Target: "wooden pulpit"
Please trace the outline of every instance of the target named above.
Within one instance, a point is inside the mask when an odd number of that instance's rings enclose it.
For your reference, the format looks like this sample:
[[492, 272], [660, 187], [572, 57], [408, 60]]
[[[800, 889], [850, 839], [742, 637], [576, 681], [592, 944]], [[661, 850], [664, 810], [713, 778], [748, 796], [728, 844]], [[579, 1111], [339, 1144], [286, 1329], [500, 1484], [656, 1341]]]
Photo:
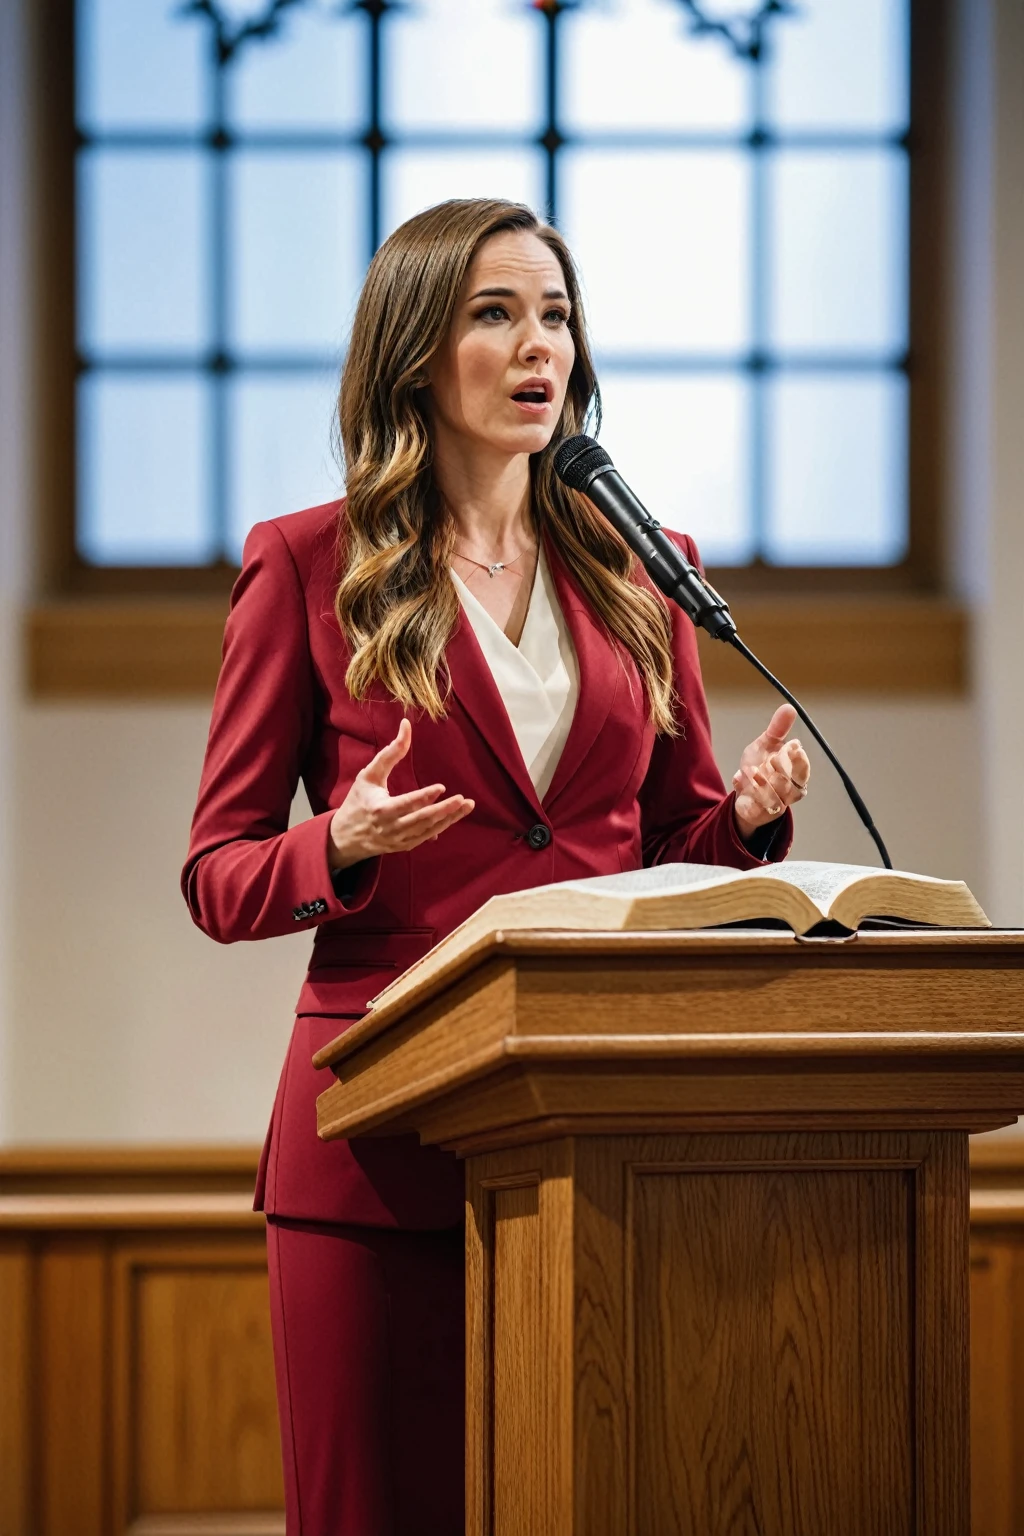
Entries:
[[326, 1138], [413, 1130], [465, 1158], [467, 1197], [467, 1533], [485, 1536], [968, 1536], [968, 1134], [1010, 1123], [1024, 1108], [1024, 935], [992, 932], [862, 934], [847, 940], [797, 940], [787, 933], [737, 930], [699, 933], [495, 935], [361, 1022], [321, 1054], [338, 1076], [319, 1099], [319, 1133]]

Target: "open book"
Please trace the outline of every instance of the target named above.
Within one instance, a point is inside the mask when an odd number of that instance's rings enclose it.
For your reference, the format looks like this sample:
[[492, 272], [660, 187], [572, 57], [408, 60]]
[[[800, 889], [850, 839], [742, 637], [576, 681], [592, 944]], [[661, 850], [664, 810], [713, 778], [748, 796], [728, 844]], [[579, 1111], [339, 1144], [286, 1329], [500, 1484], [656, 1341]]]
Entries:
[[500, 930], [639, 931], [690, 930], [737, 923], [780, 921], [802, 935], [824, 921], [853, 930], [867, 919], [876, 918], [944, 927], [990, 927], [990, 922], [964, 882], [862, 866], [808, 861], [791, 861], [744, 871], [725, 866], [684, 863], [666, 864], [619, 874], [558, 883], [493, 897], [373, 1000], [375, 1005], [429, 975], [484, 936]]

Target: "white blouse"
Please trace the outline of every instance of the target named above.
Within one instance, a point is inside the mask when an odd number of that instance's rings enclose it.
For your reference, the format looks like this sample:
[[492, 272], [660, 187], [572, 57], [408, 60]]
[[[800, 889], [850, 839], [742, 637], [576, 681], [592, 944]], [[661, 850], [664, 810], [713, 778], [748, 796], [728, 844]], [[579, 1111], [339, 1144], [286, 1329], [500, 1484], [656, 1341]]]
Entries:
[[524, 627], [518, 646], [513, 643], [453, 569], [451, 573], [461, 603], [494, 678], [526, 766], [539, 797], [543, 797], [551, 783], [572, 722], [579, 691], [579, 673], [576, 655], [544, 554], [541, 549]]

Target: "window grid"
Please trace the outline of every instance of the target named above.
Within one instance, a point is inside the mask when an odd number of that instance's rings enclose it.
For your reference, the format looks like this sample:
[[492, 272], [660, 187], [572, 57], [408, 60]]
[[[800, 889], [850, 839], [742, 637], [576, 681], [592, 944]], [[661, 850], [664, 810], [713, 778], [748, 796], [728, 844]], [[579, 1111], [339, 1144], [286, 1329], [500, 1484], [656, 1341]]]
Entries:
[[[889, 373], [906, 377], [910, 371], [909, 352], [807, 350], [786, 357], [768, 343], [768, 298], [767, 177], [770, 156], [779, 148], [842, 151], [884, 148], [910, 156], [909, 132], [771, 130], [767, 119], [765, 55], [737, 66], [749, 70], [753, 102], [752, 127], [747, 131], [652, 130], [568, 131], [560, 123], [561, 16], [588, 0], [522, 0], [543, 29], [541, 50], [543, 118], [540, 134], [483, 130], [386, 130], [382, 108], [387, 55], [387, 13], [402, 7], [394, 0], [355, 0], [352, 9], [366, 15], [363, 42], [368, 89], [366, 126], [362, 132], [281, 128], [270, 131], [229, 127], [226, 105], [226, 75], [233, 62], [207, 12], [209, 123], [207, 131], [88, 129], [76, 122], [76, 145], [79, 156], [94, 149], [149, 150], [207, 150], [210, 168], [210, 347], [201, 355], [164, 354], [156, 350], [105, 351], [97, 356], [76, 348], [77, 377], [99, 373], [206, 374], [212, 382], [211, 479], [217, 566], [228, 559], [227, 511], [230, 498], [226, 378], [239, 374], [311, 374], [337, 365], [337, 355], [296, 349], [238, 353], [230, 347], [228, 312], [232, 259], [229, 223], [228, 158], [240, 149], [308, 151], [358, 149], [366, 156], [365, 259], [373, 258], [383, 232], [382, 170], [390, 150], [539, 148], [544, 155], [546, 216], [558, 223], [560, 157], [568, 149], [740, 149], [749, 153], [751, 169], [751, 345], [737, 355], [597, 351], [598, 373], [746, 375], [751, 382], [749, 491], [755, 567], [762, 563], [770, 446], [766, 415], [765, 378], [775, 373]], [[201, 24], [202, 6], [192, 15], [182, 12], [182, 25]], [[286, 0], [280, 8], [285, 26], [287, 10], [305, 0]], [[252, 45], [243, 35], [238, 46]]]

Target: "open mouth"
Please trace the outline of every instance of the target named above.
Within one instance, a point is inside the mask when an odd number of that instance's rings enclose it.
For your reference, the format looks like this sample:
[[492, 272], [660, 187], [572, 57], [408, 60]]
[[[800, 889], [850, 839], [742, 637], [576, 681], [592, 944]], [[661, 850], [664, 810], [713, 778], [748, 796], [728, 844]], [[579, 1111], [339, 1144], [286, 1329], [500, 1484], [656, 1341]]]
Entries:
[[549, 381], [542, 378], [534, 378], [525, 382], [511, 397], [517, 403], [528, 406], [542, 406], [550, 403], [553, 397], [553, 389]]

